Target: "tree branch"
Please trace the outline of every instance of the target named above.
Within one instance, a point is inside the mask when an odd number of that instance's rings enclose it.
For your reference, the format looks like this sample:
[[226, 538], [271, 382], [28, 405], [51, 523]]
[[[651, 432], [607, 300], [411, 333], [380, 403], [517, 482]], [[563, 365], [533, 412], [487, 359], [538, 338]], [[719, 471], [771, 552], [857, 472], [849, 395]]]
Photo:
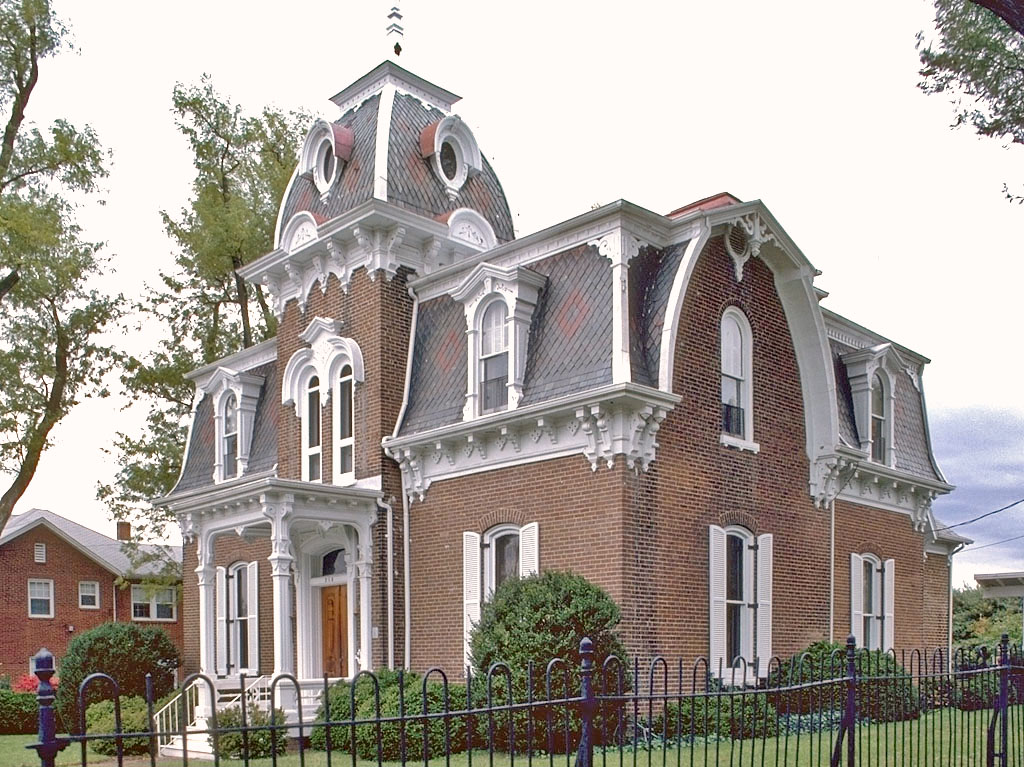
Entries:
[[17, 268], [10, 271], [0, 282], [0, 302], [21, 278]]

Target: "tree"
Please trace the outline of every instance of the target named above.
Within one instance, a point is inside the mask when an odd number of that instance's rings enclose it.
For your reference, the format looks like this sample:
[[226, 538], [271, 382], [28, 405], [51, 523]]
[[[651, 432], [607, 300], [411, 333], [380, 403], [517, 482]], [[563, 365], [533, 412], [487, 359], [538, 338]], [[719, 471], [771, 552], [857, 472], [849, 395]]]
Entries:
[[261, 286], [245, 283], [236, 270], [272, 250], [278, 205], [297, 162], [308, 116], [267, 108], [254, 117], [216, 92], [208, 76], [197, 86], [176, 85], [171, 98], [177, 125], [191, 146], [196, 172], [190, 204], [176, 216], [162, 212], [166, 231], [177, 246], [173, 273], [161, 273], [159, 286], [151, 289], [137, 308], [144, 322], [160, 321], [167, 335], [149, 355], [128, 357], [121, 380], [132, 400], [148, 407], [145, 429], [138, 435], [117, 434], [114, 449], [120, 467], [113, 483], [99, 485], [98, 498], [108, 504], [118, 518], [132, 520], [135, 542], [162, 535], [171, 519], [166, 513], [150, 510], [148, 501], [171, 491], [181, 468], [188, 418], [192, 407], [193, 385], [184, 378], [186, 372], [275, 335], [276, 320]]
[[1020, 643], [1022, 627], [1021, 600], [1014, 598], [985, 598], [980, 587], [966, 588], [955, 589], [953, 595], [953, 641], [956, 646], [968, 648], [980, 645], [995, 646], [1004, 632], [1010, 635], [1011, 643]]
[[61, 119], [44, 131], [26, 122], [27, 108], [39, 78], [39, 61], [62, 49], [66, 30], [44, 0], [0, 0], [0, 106], [7, 116], [0, 151], [0, 380], [0, 470], [13, 478], [0, 499], [0, 531], [7, 522], [15, 505], [29, 486], [54, 426], [84, 397], [107, 394], [101, 382], [117, 355], [98, 339], [101, 329], [120, 315], [120, 298], [110, 298], [87, 286], [88, 281], [104, 271], [97, 244], [84, 242], [73, 217], [74, 207], [64, 194], [95, 191], [98, 180], [107, 175], [102, 163], [106, 156], [91, 128], [78, 129]]
[[[926, 43], [923, 32], [918, 35], [918, 48], [922, 67], [920, 88], [927, 94], [945, 94], [952, 97], [956, 112], [953, 127], [970, 126], [981, 135], [1020, 144], [1024, 142], [1024, 37], [993, 12], [967, 0], [935, 0], [937, 40]], [[1024, 198], [1012, 194], [1004, 187], [1008, 198], [1024, 203]]]

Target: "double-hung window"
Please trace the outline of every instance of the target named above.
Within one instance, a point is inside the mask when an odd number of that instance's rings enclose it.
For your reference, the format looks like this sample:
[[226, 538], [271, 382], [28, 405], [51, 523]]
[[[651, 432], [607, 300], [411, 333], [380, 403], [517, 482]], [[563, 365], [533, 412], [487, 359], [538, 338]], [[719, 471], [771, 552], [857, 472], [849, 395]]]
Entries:
[[749, 321], [740, 309], [731, 305], [722, 314], [720, 326], [721, 380], [721, 444], [756, 451], [759, 447], [753, 442], [752, 349], [752, 336]]
[[508, 342], [507, 313], [505, 303], [500, 300], [495, 300], [485, 309], [482, 319], [480, 333], [480, 366], [481, 412], [486, 413], [504, 409], [508, 406]]
[[30, 618], [54, 618], [54, 583], [52, 579], [28, 579], [28, 614]]
[[142, 585], [136, 584], [131, 586], [132, 612], [133, 619], [141, 621], [172, 621], [176, 619], [176, 592], [174, 588], [153, 588]]
[[235, 395], [232, 391], [225, 399], [223, 408], [223, 479], [233, 478], [237, 475], [238, 467], [238, 409]]
[[354, 381], [352, 365], [344, 364], [338, 373], [333, 400], [334, 480], [336, 484], [342, 484], [354, 479], [354, 410], [353, 387]]
[[315, 482], [321, 481], [322, 473], [322, 439], [321, 418], [320, 385], [319, 377], [314, 375], [309, 378], [306, 386], [303, 412], [302, 427], [303, 460], [302, 471], [302, 479], [306, 481]]
[[894, 632], [895, 568], [893, 559], [881, 560], [873, 554], [851, 554], [850, 582], [851, 586], [851, 632], [859, 648], [888, 651], [893, 648]]
[[79, 605], [79, 609], [97, 609], [100, 607], [99, 600], [99, 583], [95, 581], [80, 581], [78, 585]]
[[259, 666], [258, 641], [258, 561], [236, 563], [227, 568], [218, 567], [216, 571], [216, 668], [218, 675], [245, 673], [256, 673]]
[[709, 531], [710, 659], [713, 673], [738, 683], [749, 681], [755, 675], [765, 677], [772, 644], [772, 574], [773, 536], [769, 534], [754, 536], [749, 530], [738, 526], [722, 527], [711, 525]]
[[870, 419], [871, 439], [871, 457], [874, 462], [888, 464], [887, 425], [887, 402], [885, 385], [880, 374], [876, 371], [872, 377], [870, 397], [871, 409]]

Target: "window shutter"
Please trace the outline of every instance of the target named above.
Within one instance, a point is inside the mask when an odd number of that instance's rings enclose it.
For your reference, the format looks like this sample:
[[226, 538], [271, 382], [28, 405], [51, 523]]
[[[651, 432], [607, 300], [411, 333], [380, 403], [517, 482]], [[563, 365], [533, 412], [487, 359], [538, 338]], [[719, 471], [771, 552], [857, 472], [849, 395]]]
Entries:
[[227, 674], [227, 605], [228, 597], [226, 571], [224, 567], [216, 567], [216, 592], [215, 596], [216, 608], [216, 672], [219, 677]]
[[258, 610], [258, 562], [254, 561], [247, 564], [248, 624], [248, 660], [250, 668], [256, 670], [260, 666], [258, 653], [259, 637]]
[[859, 554], [851, 553], [850, 578], [851, 622], [850, 633], [854, 636], [857, 647], [863, 647], [867, 638], [863, 636], [863, 559]]
[[709, 602], [710, 644], [709, 661], [712, 674], [717, 674], [730, 662], [724, 658], [726, 641], [726, 612], [725, 607], [726, 565], [725, 558], [726, 534], [723, 528], [711, 524], [709, 528]]
[[758, 535], [757, 582], [757, 646], [755, 650], [758, 660], [758, 677], [767, 677], [769, 663], [772, 656], [772, 596], [773, 580], [772, 576], [773, 560], [773, 534]]
[[884, 632], [882, 639], [882, 651], [888, 651], [894, 647], [894, 608], [895, 586], [894, 559], [887, 559], [883, 565], [883, 598]]
[[469, 641], [471, 628], [479, 620], [481, 599], [480, 534], [467, 531], [463, 533], [463, 576], [464, 626], [464, 665], [468, 666], [470, 662], [470, 646]]
[[535, 522], [523, 526], [520, 531], [519, 544], [520, 577], [526, 577], [539, 573], [539, 524]]

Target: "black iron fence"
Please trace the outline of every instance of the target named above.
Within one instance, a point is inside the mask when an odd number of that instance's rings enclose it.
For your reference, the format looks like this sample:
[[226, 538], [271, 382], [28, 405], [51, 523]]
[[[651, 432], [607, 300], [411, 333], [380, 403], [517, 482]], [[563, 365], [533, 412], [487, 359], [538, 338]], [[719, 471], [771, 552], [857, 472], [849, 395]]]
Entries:
[[[660, 659], [627, 665], [612, 656], [595, 666], [590, 640], [581, 641], [579, 662], [554, 659], [543, 668], [512, 669], [497, 663], [482, 677], [450, 682], [440, 668], [418, 675], [361, 672], [352, 681], [320, 685], [316, 712], [310, 704], [309, 686], [286, 674], [269, 681], [260, 697], [242, 676], [238, 707], [217, 710], [217, 685], [198, 673], [187, 678], [182, 689], [200, 692], [178, 696], [178, 727], [172, 733], [158, 727], [151, 683], [145, 700], [144, 726], [126, 727], [116, 681], [101, 673], [89, 676], [78, 689], [79, 734], [57, 736], [55, 723], [52, 655], [37, 654], [39, 741], [33, 746], [43, 767], [53, 765], [56, 754], [70, 746], [78, 750], [75, 762], [85, 765], [112, 761], [158, 767], [195, 763], [199, 753], [215, 762], [310, 767], [394, 763], [466, 767], [485, 766], [668, 767], [719, 765], [901, 765], [1024, 765], [1024, 655], [1004, 637], [997, 648], [946, 655], [943, 651], [886, 653], [857, 650], [851, 637], [845, 648], [830, 648], [787, 661], [773, 659], [760, 679], [755, 665], [711, 668], [704, 659], [689, 668]], [[113, 701], [114, 727], [110, 732], [89, 732], [85, 718], [86, 693], [94, 685], [107, 685]]]

